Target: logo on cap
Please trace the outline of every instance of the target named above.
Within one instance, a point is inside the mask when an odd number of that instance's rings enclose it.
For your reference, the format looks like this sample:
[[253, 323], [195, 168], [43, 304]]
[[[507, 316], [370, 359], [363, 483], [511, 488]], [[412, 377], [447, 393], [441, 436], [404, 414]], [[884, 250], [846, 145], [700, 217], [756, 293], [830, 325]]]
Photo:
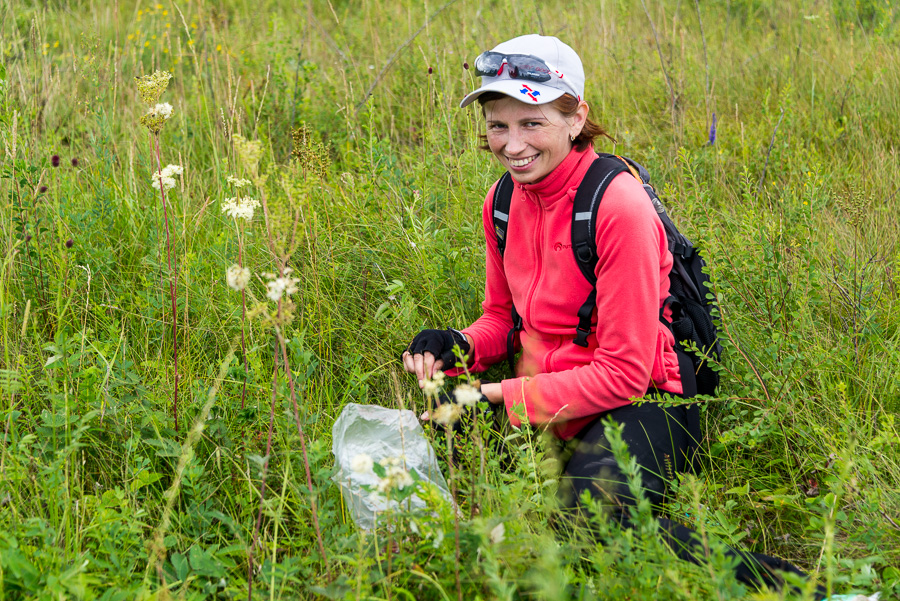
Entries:
[[536, 102], [538, 101], [536, 97], [540, 95], [540, 92], [532, 89], [528, 86], [523, 84], [522, 90], [519, 90], [521, 94], [525, 94], [526, 95]]

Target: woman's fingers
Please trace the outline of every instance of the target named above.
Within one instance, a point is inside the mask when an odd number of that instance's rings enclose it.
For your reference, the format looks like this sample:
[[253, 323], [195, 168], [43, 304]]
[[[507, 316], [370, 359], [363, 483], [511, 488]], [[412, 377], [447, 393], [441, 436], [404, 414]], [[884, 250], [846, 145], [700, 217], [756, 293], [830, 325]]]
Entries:
[[409, 351], [405, 351], [402, 355], [402, 360], [404, 368], [408, 373], [415, 373], [415, 367], [413, 355]]
[[424, 380], [432, 378], [435, 372], [443, 367], [443, 362], [439, 359], [436, 360], [434, 355], [430, 352], [412, 354], [406, 351], [402, 355], [402, 360], [405, 371], [416, 375], [420, 388], [424, 386]]

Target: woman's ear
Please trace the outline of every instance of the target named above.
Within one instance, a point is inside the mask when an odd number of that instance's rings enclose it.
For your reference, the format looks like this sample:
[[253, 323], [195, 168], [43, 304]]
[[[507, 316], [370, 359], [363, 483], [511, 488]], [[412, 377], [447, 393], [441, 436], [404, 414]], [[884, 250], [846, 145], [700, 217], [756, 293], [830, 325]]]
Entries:
[[584, 100], [580, 101], [572, 118], [573, 119], [570, 133], [572, 137], [577, 137], [581, 132], [588, 117], [589, 111], [590, 109], [588, 104]]

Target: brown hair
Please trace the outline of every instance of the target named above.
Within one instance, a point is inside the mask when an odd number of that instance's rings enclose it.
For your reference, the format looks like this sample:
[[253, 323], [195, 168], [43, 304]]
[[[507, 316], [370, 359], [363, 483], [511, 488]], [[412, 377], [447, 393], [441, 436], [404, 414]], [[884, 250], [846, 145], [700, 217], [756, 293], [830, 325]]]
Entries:
[[[572, 143], [580, 153], [593, 145], [595, 137], [603, 136], [611, 140], [615, 143], [615, 139], [607, 133], [603, 127], [593, 121], [589, 116], [586, 120], [582, 130]], [[579, 102], [574, 96], [567, 93], [547, 104], [560, 112], [567, 118], [571, 118], [576, 114]], [[504, 98], [509, 96], [499, 92], [486, 92], [478, 97], [478, 101], [482, 108], [482, 113], [484, 116], [484, 105], [489, 102]], [[479, 137], [482, 143], [479, 147], [484, 150], [490, 150], [486, 134], [482, 133]]]

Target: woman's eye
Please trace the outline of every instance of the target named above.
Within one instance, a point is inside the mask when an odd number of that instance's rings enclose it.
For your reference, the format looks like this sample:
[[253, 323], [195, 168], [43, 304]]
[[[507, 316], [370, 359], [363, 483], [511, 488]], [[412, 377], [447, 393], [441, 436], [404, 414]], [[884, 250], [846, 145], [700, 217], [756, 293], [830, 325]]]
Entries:
[[489, 131], [499, 131], [505, 129], [505, 125], [501, 124], [491, 124], [487, 127]]
[[528, 122], [527, 121], [526, 126], [531, 128], [538, 127], [541, 125], [540, 122]]

